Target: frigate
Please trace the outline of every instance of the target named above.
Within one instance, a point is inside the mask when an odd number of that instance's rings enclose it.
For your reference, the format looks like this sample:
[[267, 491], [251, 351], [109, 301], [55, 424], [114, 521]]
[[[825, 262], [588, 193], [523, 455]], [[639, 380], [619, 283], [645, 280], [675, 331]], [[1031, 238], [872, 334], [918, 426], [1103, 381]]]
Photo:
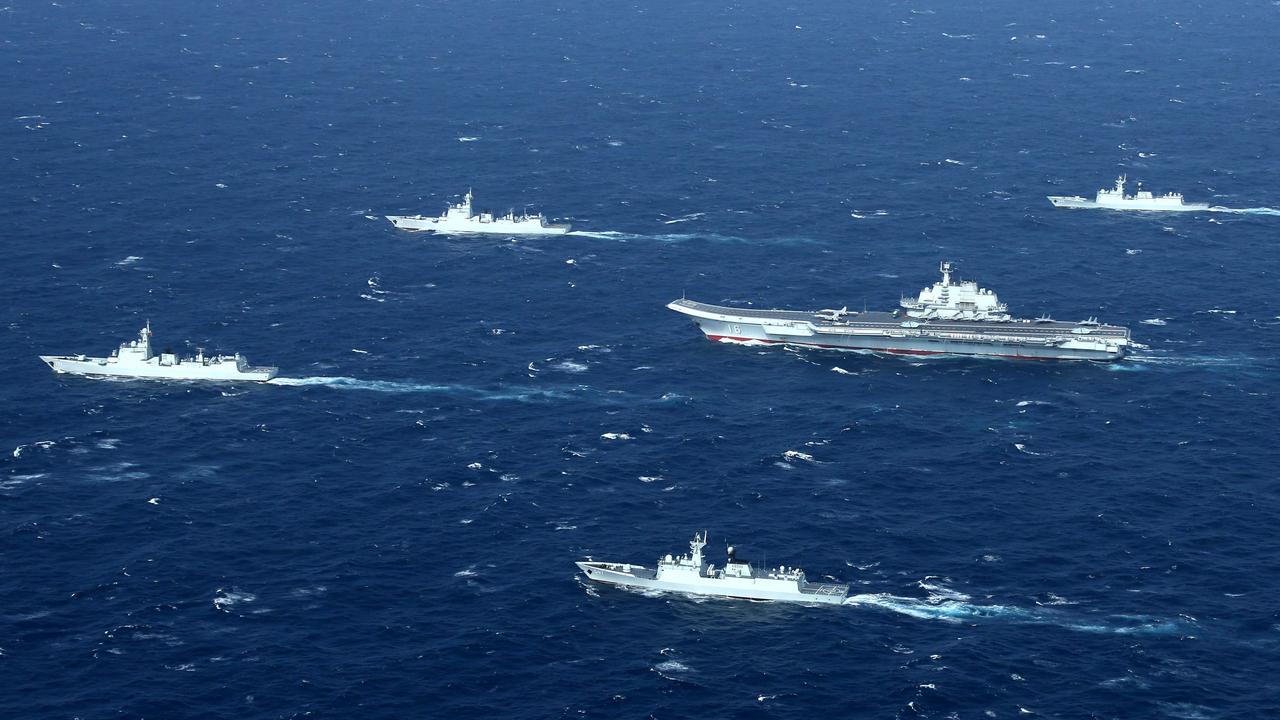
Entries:
[[706, 545], [706, 532], [694, 535], [688, 554], [675, 557], [669, 554], [657, 561], [656, 567], [652, 568], [637, 564], [594, 561], [588, 560], [575, 563], [589, 579], [604, 583], [641, 589], [761, 601], [838, 604], [844, 601], [849, 591], [849, 584], [809, 582], [800, 568], [781, 566], [769, 569], [756, 569], [749, 562], [738, 559], [732, 546], [728, 547], [726, 565], [720, 569], [705, 561], [702, 550]]
[[1048, 200], [1056, 207], [1077, 208], [1098, 208], [1118, 210], [1151, 211], [1205, 211], [1211, 206], [1207, 203], [1187, 203], [1181, 193], [1171, 192], [1161, 196], [1156, 196], [1138, 186], [1138, 191], [1133, 195], [1124, 195], [1127, 176], [1121, 175], [1116, 180], [1113, 188], [1109, 189], [1105, 188], [1098, 190], [1093, 201], [1080, 196], [1048, 196]]
[[813, 311], [763, 310], [718, 306], [681, 298], [666, 307], [690, 317], [709, 339], [722, 342], [756, 344], [780, 344], [820, 348], [918, 355], [939, 354], [1063, 360], [1115, 360], [1123, 357], [1127, 349], [1145, 347], [1131, 340], [1128, 328], [1101, 324], [1093, 317], [1077, 322], [1056, 321], [1051, 318], [1014, 319], [994, 292], [970, 280], [952, 281], [953, 264], [944, 261], [940, 265], [941, 279], [915, 296], [900, 299], [900, 307], [892, 311], [851, 311], [846, 307]]
[[90, 357], [85, 355], [63, 356], [41, 356], [40, 359], [56, 372], [82, 375], [171, 380], [240, 381], [266, 382], [277, 375], [277, 367], [251, 367], [243, 355], [206, 355], [201, 347], [194, 356], [181, 357], [167, 349], [158, 354], [152, 353], [152, 330], [149, 322], [139, 332], [137, 339], [124, 342], [109, 357]]
[[517, 216], [513, 211], [499, 217], [487, 212], [475, 213], [472, 206], [473, 194], [469, 189], [461, 203], [452, 204], [438, 217], [418, 215], [406, 216], [385, 216], [396, 228], [405, 230], [435, 232], [445, 234], [557, 235], [569, 233], [571, 225], [551, 223], [540, 213], [535, 215], [522, 214]]

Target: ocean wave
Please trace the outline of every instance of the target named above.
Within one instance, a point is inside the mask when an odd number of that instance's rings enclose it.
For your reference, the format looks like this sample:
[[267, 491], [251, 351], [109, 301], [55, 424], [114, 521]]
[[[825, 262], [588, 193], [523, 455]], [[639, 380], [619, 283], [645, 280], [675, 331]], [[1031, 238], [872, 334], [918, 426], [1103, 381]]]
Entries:
[[251, 593], [233, 590], [226, 590], [219, 588], [216, 592], [212, 602], [215, 609], [222, 612], [231, 612], [234, 607], [241, 603], [249, 603], [253, 602], [257, 599], [255, 594]]
[[29, 449], [38, 449], [43, 450], [56, 446], [56, 441], [45, 440], [24, 444], [20, 444], [13, 449], [12, 454], [12, 458], [21, 458]]

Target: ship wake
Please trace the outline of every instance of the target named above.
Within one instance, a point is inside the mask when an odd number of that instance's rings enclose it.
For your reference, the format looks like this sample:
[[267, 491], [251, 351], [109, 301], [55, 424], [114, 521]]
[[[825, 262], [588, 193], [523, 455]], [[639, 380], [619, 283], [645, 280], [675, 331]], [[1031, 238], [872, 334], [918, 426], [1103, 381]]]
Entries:
[[510, 390], [490, 390], [463, 385], [446, 385], [377, 380], [367, 380], [339, 376], [331, 377], [322, 376], [299, 378], [274, 378], [266, 384], [297, 387], [318, 386], [339, 390], [350, 390], [389, 393], [430, 393], [496, 401], [539, 402], [567, 399], [571, 397], [559, 391], [540, 389]]
[[1267, 207], [1243, 208], [1231, 208], [1219, 206], [1210, 206], [1207, 211], [1213, 212], [1235, 214], [1280, 216], [1280, 209]]
[[565, 235], [623, 242], [655, 242], [673, 244], [697, 241], [702, 241], [720, 244], [759, 244], [782, 245], [807, 245], [821, 243], [816, 239], [794, 236], [783, 236], [771, 238], [758, 238], [754, 239], [711, 232], [639, 234], [614, 231], [586, 231], [572, 230]]
[[999, 622], [1056, 626], [1082, 632], [1123, 634], [1186, 635], [1193, 632], [1195, 625], [1186, 619], [1170, 620], [1138, 615], [1110, 616], [1095, 618], [1074, 617], [1069, 613], [1043, 608], [1027, 608], [1009, 605], [974, 603], [962, 594], [954, 597], [933, 595], [928, 598], [917, 598], [898, 596], [886, 593], [852, 595], [843, 604], [850, 606], [878, 608], [917, 619], [956, 623]]

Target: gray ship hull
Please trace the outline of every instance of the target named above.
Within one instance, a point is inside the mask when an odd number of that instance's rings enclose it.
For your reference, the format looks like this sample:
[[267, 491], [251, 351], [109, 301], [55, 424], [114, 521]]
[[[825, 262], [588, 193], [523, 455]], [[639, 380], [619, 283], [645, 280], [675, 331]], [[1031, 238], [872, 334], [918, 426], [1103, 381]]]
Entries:
[[188, 361], [172, 365], [163, 365], [154, 357], [150, 362], [120, 363], [114, 358], [91, 358], [80, 356], [40, 356], [41, 360], [59, 374], [135, 379], [184, 381], [232, 382], [236, 381], [267, 382], [277, 375], [277, 367], [238, 368], [234, 362], [207, 364]]
[[849, 313], [846, 320], [835, 321], [820, 317], [817, 313], [777, 310], [754, 310], [716, 306], [683, 299], [672, 302], [667, 307], [690, 317], [710, 340], [729, 343], [778, 344], [827, 349], [913, 355], [955, 355], [1047, 360], [1083, 360], [1110, 361], [1122, 358], [1129, 343], [1128, 329], [1102, 325], [1085, 327], [1075, 323], [1015, 321], [1001, 323], [963, 320], [910, 322], [902, 316], [884, 312]]
[[694, 575], [683, 581], [657, 580], [655, 570], [636, 565], [600, 562], [577, 562], [578, 567], [592, 580], [608, 584], [647, 590], [734, 599], [773, 602], [789, 602], [813, 604], [842, 604], [848, 593], [848, 585], [827, 583], [806, 583], [802, 585], [774, 580], [754, 578], [710, 578]]
[[1083, 209], [1106, 209], [1122, 211], [1161, 212], [1196, 212], [1207, 211], [1211, 206], [1207, 203], [1197, 203], [1145, 202], [1137, 200], [1127, 200], [1114, 203], [1103, 203], [1076, 196], [1048, 196], [1047, 198], [1055, 207]]

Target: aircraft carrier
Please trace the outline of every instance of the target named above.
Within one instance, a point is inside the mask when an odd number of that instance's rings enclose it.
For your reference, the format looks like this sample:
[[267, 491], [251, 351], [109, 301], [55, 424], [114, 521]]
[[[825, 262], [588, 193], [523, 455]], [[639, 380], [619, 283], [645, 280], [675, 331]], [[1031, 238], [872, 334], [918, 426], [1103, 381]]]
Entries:
[[1045, 317], [1034, 319], [1013, 319], [993, 291], [979, 287], [975, 281], [953, 280], [951, 262], [940, 263], [941, 279], [914, 297], [900, 299], [900, 308], [892, 311], [851, 311], [846, 308], [811, 311], [763, 310], [718, 306], [681, 298], [666, 307], [690, 317], [710, 340], [730, 343], [771, 344], [916, 355], [942, 354], [1052, 360], [1118, 360], [1130, 349], [1145, 347], [1131, 340], [1128, 328], [1102, 324], [1094, 318], [1069, 323]]

